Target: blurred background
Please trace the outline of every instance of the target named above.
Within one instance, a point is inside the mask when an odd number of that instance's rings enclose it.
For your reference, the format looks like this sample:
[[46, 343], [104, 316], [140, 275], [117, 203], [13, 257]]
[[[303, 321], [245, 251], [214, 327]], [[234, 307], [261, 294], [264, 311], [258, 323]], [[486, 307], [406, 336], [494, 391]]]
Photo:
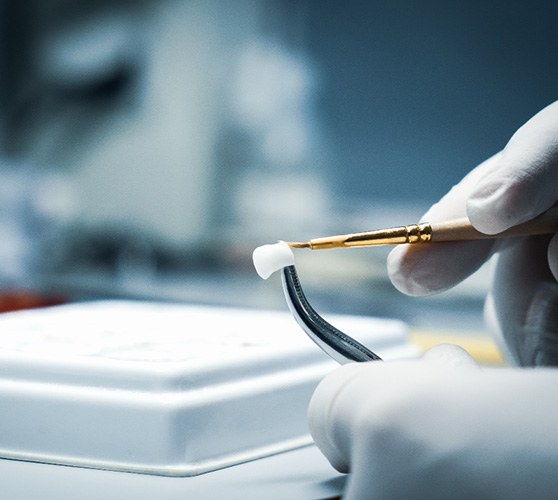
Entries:
[[[0, 0], [0, 290], [4, 309], [74, 300], [118, 297], [275, 308], [285, 308], [277, 275], [263, 283], [252, 270], [251, 253], [255, 246], [281, 239], [298, 239], [417, 222], [424, 211], [474, 166], [503, 147], [517, 127], [558, 97], [557, 25], [558, 6], [555, 2], [404, 0], [387, 1], [189, 0]], [[434, 298], [409, 299], [396, 292], [385, 275], [386, 249], [366, 249], [297, 255], [301, 280], [312, 303], [320, 310], [397, 317], [419, 327], [446, 322], [482, 328], [482, 304], [488, 281], [487, 267], [455, 290]]]

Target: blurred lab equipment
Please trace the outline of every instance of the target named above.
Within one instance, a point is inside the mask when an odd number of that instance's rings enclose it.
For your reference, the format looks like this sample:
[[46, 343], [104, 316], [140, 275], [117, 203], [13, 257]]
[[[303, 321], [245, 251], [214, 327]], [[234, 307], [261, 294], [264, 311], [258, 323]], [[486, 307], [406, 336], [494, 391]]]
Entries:
[[217, 1], [114, 2], [29, 1], [23, 3], [7, 2], [4, 10], [16, 29], [6, 31], [8, 72], [2, 77], [6, 94], [2, 102], [3, 156], [33, 166], [35, 171], [54, 171], [75, 191], [73, 215], [67, 219], [65, 234], [58, 234], [56, 254], [43, 277], [45, 285], [69, 289], [70, 293], [110, 295], [148, 295], [150, 282], [159, 280], [162, 270], [183, 273], [214, 271], [228, 274], [247, 264], [242, 252], [259, 239], [284, 230], [298, 235], [327, 221], [328, 190], [318, 123], [314, 115], [317, 73], [297, 36], [293, 38], [285, 30], [291, 19], [301, 22], [301, 10], [288, 8], [282, 2], [245, 0], [229, 6]]
[[55, 258], [53, 252], [56, 247], [56, 240], [64, 234], [65, 226], [73, 214], [75, 206], [74, 193], [64, 177], [53, 172], [37, 170], [24, 165], [0, 160], [0, 233], [2, 237], [0, 248], [0, 312], [56, 304], [64, 301], [64, 293], [54, 290], [45, 290], [41, 294], [39, 274], [50, 265], [50, 260]]
[[[19, 94], [8, 110], [13, 120], [6, 125], [9, 149], [39, 165], [51, 165], [68, 172], [81, 195], [79, 220], [82, 225], [109, 224], [133, 227], [171, 245], [192, 247], [208, 238], [220, 216], [214, 212], [222, 194], [217, 188], [237, 183], [234, 174], [248, 174], [229, 170], [229, 157], [219, 157], [217, 146], [226, 125], [238, 135], [246, 135], [250, 143], [241, 154], [254, 156], [244, 168], [270, 170], [273, 184], [302, 170], [307, 177], [315, 169], [308, 144], [312, 139], [310, 95], [313, 79], [306, 66], [278, 41], [268, 40], [260, 32], [262, 17], [270, 10], [267, 2], [244, 1], [233, 7], [216, 2], [143, 2], [133, 10], [125, 1], [110, 6], [100, 2], [78, 8], [55, 2], [31, 4], [37, 12], [28, 21], [32, 26], [28, 59], [19, 62], [19, 69], [30, 80], [25, 87], [20, 83]], [[239, 204], [261, 196], [256, 185], [252, 192], [239, 192]], [[255, 209], [239, 207], [241, 217]], [[284, 209], [290, 204], [277, 202]], [[234, 146], [243, 148], [239, 140]]]
[[[71, 213], [42, 253], [49, 265], [37, 267], [32, 274], [39, 290], [58, 291], [74, 298], [127, 297], [282, 308], [282, 294], [254, 279], [248, 255], [256, 245], [278, 238], [307, 240], [310, 236], [386, 226], [419, 217], [426, 206], [474, 164], [498, 148], [516, 125], [553, 96], [555, 72], [549, 58], [556, 41], [548, 3], [539, 10], [499, 0], [481, 8], [467, 4], [452, 8], [436, 0], [418, 6], [408, 0], [386, 5], [355, 0], [345, 5], [332, 2], [265, 0], [242, 0], [231, 5], [215, 1], [101, 1], [30, 0], [3, 2], [5, 69], [1, 79], [0, 121], [2, 157], [38, 172], [56, 173], [75, 194]], [[487, 285], [486, 268], [446, 296], [408, 301], [392, 288], [385, 269], [386, 252], [380, 249], [302, 258], [300, 269], [313, 304], [324, 310], [400, 317], [422, 327], [435, 326], [439, 320], [481, 328], [480, 312]]]

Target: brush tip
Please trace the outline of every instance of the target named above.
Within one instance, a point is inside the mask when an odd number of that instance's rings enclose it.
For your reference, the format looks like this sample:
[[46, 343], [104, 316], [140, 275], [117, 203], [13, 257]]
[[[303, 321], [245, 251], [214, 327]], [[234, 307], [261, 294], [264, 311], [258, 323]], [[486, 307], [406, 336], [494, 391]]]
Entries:
[[287, 242], [288, 246], [292, 248], [311, 248], [311, 246], [309, 242]]

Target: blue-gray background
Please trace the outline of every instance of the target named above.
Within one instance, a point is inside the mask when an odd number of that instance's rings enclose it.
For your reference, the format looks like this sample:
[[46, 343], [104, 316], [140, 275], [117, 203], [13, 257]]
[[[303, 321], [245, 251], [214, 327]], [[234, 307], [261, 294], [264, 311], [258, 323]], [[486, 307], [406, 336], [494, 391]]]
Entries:
[[312, 0], [307, 2], [308, 44], [324, 73], [320, 110], [329, 128], [334, 151], [343, 167], [336, 176], [338, 189], [362, 197], [423, 197], [425, 201], [436, 199], [471, 168], [503, 147], [513, 132], [536, 112], [558, 98], [558, 6], [557, 2], [404, 0], [339, 2]]

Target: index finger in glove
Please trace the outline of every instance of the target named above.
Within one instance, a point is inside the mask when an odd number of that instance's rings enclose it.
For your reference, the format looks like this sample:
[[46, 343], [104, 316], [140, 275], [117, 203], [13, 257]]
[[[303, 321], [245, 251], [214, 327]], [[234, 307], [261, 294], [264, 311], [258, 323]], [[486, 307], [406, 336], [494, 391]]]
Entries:
[[[481, 240], [477, 241], [449, 242], [424, 245], [401, 245], [393, 249], [388, 257], [387, 265], [388, 273], [392, 282], [397, 289], [404, 293], [417, 296], [434, 294], [449, 289], [473, 273], [490, 257], [495, 243], [490, 240]], [[490, 158], [469, 173], [423, 216], [422, 220], [428, 222], [438, 222], [465, 217], [467, 199], [480, 179], [499, 166], [499, 154]]]
[[545, 108], [519, 128], [509, 141], [502, 152], [498, 167], [490, 172], [478, 183], [467, 204], [468, 215], [473, 225], [482, 232], [489, 234], [495, 234], [533, 218], [552, 207], [558, 199], [558, 101]]

